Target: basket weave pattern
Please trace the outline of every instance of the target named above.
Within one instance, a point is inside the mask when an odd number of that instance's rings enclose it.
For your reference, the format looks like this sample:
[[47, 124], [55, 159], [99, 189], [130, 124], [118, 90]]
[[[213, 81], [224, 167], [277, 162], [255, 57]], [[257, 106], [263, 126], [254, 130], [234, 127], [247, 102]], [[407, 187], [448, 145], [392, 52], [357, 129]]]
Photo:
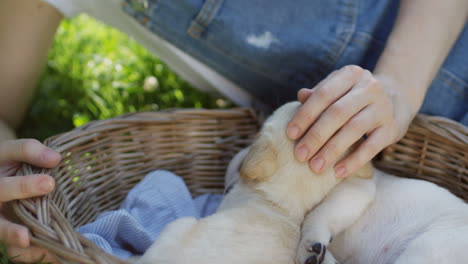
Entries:
[[414, 120], [404, 138], [397, 143], [388, 147], [381, 153], [380, 158], [375, 160], [374, 164], [379, 168], [390, 173], [400, 176], [425, 180], [433, 182], [449, 190], [456, 195], [468, 202], [468, 128], [458, 123], [448, 119], [440, 117], [428, 116], [420, 114]]
[[[17, 201], [12, 204], [16, 214], [22, 223], [31, 228], [33, 245], [47, 248], [56, 255], [60, 262], [73, 264], [78, 263], [126, 263], [107, 254], [76, 232], [75, 228], [93, 221], [102, 212], [117, 209], [129, 190], [149, 172], [156, 169], [167, 169], [182, 177], [194, 196], [209, 192], [221, 192], [223, 188], [225, 168], [234, 154], [252, 141], [262, 122], [251, 109], [238, 108], [227, 110], [178, 110], [130, 114], [112, 119], [92, 122], [66, 133], [47, 139], [44, 143], [60, 152], [63, 158], [58, 167], [48, 170], [35, 168], [24, 164], [20, 172], [24, 175], [34, 173], [48, 173], [56, 179], [56, 190], [47, 196]], [[404, 139], [386, 149], [375, 163], [380, 168], [395, 174], [431, 180], [447, 188], [468, 201], [468, 174], [467, 170], [468, 158], [468, 131], [466, 127], [446, 119], [422, 116], [416, 118]]]

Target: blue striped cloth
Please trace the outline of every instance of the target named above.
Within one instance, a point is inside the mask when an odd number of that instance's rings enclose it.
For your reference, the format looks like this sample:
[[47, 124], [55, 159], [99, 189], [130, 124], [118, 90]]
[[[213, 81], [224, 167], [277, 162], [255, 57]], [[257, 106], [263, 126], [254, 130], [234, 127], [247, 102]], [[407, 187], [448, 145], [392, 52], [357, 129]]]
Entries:
[[139, 254], [143, 254], [150, 246], [168, 223], [182, 217], [194, 217], [199, 218], [207, 216], [215, 212], [222, 199], [222, 195], [216, 194], [206, 194], [192, 199], [188, 189], [181, 178], [168, 171], [158, 170], [149, 174], [130, 191], [119, 210], [106, 212], [102, 214], [93, 222], [76, 230], [107, 252], [123, 259]]

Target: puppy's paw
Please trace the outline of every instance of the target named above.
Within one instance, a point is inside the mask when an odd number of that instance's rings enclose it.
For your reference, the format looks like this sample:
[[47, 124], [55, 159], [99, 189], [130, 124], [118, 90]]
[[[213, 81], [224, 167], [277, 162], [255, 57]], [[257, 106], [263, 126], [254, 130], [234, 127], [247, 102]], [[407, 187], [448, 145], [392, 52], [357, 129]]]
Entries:
[[306, 245], [306, 250], [310, 255], [306, 259], [304, 264], [322, 264], [325, 258], [327, 247], [321, 243], [317, 242]]
[[316, 241], [306, 240], [302, 240], [299, 246], [297, 254], [296, 264], [338, 264], [338, 263], [333, 256], [327, 249], [327, 245], [325, 243], [321, 243]]

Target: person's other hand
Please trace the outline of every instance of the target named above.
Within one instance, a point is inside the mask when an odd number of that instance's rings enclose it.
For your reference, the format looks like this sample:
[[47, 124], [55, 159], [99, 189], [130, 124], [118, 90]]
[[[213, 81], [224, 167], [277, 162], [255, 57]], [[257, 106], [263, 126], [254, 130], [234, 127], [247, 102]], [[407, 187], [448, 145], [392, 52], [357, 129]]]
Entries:
[[337, 177], [345, 177], [356, 171], [369, 161], [384, 148], [402, 138], [415, 114], [414, 107], [408, 104], [404, 96], [395, 92], [392, 88], [396, 84], [381, 76], [376, 76], [358, 66], [350, 65], [333, 72], [312, 89], [301, 89], [298, 93], [298, 100], [303, 104], [289, 123], [286, 132], [289, 138], [295, 140], [301, 138], [295, 146], [295, 156], [300, 161], [308, 161], [311, 169], [317, 173], [321, 173], [332, 164], [338, 161], [351, 146], [365, 135], [368, 137], [351, 153], [338, 162], [334, 168]]
[[52, 191], [55, 183], [51, 176], [39, 174], [35, 175], [19, 176], [15, 176], [22, 161], [40, 167], [51, 168], [57, 165], [61, 158], [58, 153], [40, 143], [39, 141], [31, 139], [21, 139], [19, 140], [9, 140], [0, 142], [0, 241], [5, 242], [8, 249], [8, 255], [16, 261], [30, 262], [37, 261], [45, 256], [44, 262], [54, 262], [54, 259], [48, 254], [46, 249], [39, 248], [31, 246], [29, 233], [26, 227], [11, 222], [7, 219], [5, 203], [13, 200], [34, 197], [44, 195]]

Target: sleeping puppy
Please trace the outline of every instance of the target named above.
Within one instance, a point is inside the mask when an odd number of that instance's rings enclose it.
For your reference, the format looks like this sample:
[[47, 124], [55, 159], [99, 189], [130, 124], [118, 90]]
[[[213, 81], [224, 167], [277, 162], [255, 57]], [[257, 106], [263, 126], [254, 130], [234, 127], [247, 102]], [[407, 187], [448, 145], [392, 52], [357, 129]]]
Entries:
[[[225, 197], [217, 212], [211, 216], [198, 220], [194, 218], [185, 218], [179, 219], [168, 225], [156, 241], [136, 263], [141, 264], [165, 263], [176, 264], [208, 264], [212, 263], [235, 264], [243, 263], [248, 264], [295, 263], [302, 224], [305, 214], [320, 202], [341, 180], [337, 179], [331, 169], [320, 175], [313, 175], [307, 164], [296, 161], [293, 154], [294, 142], [289, 140], [285, 134], [287, 124], [300, 105], [298, 101], [280, 107], [264, 124], [257, 138], [250, 148], [239, 154], [234, 160], [228, 171], [228, 178], [236, 177], [237, 167], [241, 161], [239, 180]], [[354, 182], [362, 191], [363, 200], [367, 200], [367, 205], [373, 198], [373, 182], [365, 178], [370, 176], [370, 172], [364, 169], [342, 182]]]
[[[396, 177], [377, 170], [373, 177], [376, 183], [376, 195], [374, 201], [355, 222], [349, 222], [349, 216], [354, 209], [360, 212], [367, 203], [355, 198], [353, 191], [339, 185], [314, 209], [307, 215], [302, 228], [302, 239], [298, 248], [297, 263], [334, 263], [335, 259], [329, 254], [330, 250], [341, 264], [415, 264], [468, 263], [468, 205], [446, 190], [436, 185], [425, 181]], [[327, 245], [333, 236], [333, 241], [327, 250]], [[317, 261], [310, 260], [315, 257]]]
[[[468, 204], [439, 186], [425, 181], [396, 177], [375, 169], [373, 171], [369, 165], [359, 172], [362, 178], [373, 174], [372, 179], [348, 178], [334, 187], [326, 196], [320, 204], [307, 214], [302, 226], [301, 237], [296, 260], [297, 264], [330, 263], [355, 264], [394, 264], [468, 263]], [[226, 187], [235, 184], [239, 168], [243, 158], [250, 162], [247, 152], [243, 151], [234, 158], [228, 168]], [[297, 191], [308, 191], [297, 187], [289, 190], [291, 196]], [[289, 151], [289, 145], [281, 149], [286, 155], [292, 155]], [[272, 132], [284, 137], [282, 130], [277, 130]], [[289, 121], [294, 113], [288, 112], [291, 116], [282, 116]], [[311, 188], [309, 193], [320, 188], [316, 186]], [[274, 190], [278, 187], [263, 185]], [[284, 202], [290, 198], [286, 194]], [[235, 200], [234, 195], [228, 198]], [[294, 176], [289, 180], [297, 180]], [[314, 180], [313, 184], [321, 184]], [[294, 175], [293, 170], [289, 175]], [[289, 182], [284, 184], [291, 186]]]

